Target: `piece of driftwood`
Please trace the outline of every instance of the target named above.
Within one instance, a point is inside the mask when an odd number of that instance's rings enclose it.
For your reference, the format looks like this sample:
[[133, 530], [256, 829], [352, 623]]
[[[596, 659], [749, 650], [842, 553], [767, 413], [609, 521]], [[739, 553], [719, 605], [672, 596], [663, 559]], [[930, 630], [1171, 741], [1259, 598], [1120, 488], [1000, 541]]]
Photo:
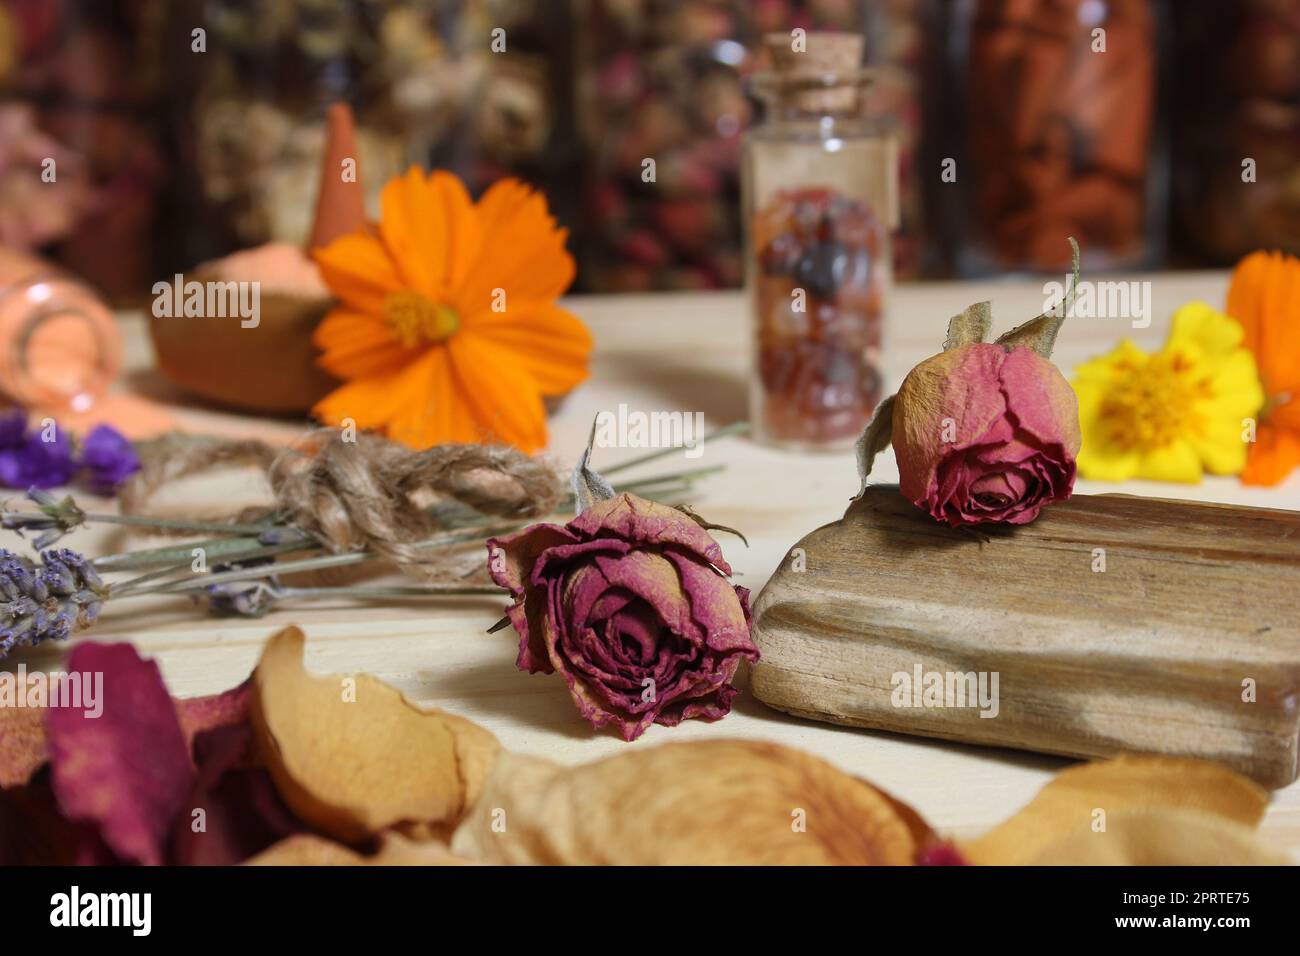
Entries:
[[1220, 761], [1273, 788], [1296, 780], [1300, 734], [1300, 513], [1115, 495], [1082, 496], [1048, 507], [1030, 525], [954, 530], [935, 522], [889, 486], [873, 486], [837, 521], [809, 534], [792, 549], [754, 604], [754, 635], [763, 655], [752, 671], [753, 693], [769, 706], [805, 717], [861, 727], [1080, 757], [1102, 757], [1124, 752], [1177, 754]]

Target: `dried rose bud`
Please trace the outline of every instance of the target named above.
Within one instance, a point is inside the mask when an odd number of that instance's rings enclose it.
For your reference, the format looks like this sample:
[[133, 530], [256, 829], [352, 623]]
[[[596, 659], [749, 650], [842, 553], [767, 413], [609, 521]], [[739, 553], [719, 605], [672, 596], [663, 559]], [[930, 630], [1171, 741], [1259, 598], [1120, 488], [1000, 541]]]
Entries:
[[943, 352], [920, 363], [907, 376], [897, 395], [882, 402], [858, 443], [859, 469], [864, 489], [876, 454], [892, 443], [897, 458], [901, 493], [936, 519], [955, 526], [994, 522], [1021, 524], [1034, 520], [1044, 504], [1068, 499], [1072, 491], [1081, 441], [1077, 402], [1073, 389], [1049, 358], [1057, 333], [1070, 309], [1078, 279], [1078, 247], [1071, 238], [1074, 255], [1074, 280], [1065, 301], [1056, 308], [986, 344], [992, 321], [988, 302], [975, 304], [952, 319]]
[[954, 526], [987, 522], [1027, 523], [1035, 518], [1043, 504], [1068, 499], [1076, 476], [1075, 460], [1081, 441], [1076, 399], [1072, 388], [1054, 364], [1026, 347], [1009, 348], [995, 344], [973, 344], [934, 356], [911, 370], [894, 401], [892, 440], [899, 468], [901, 493], [935, 518]]
[[492, 577], [516, 599], [507, 613], [520, 637], [519, 668], [534, 673], [561, 673], [581, 714], [597, 727], [613, 722], [625, 740], [636, 739], [652, 722], [670, 726], [695, 716], [713, 720], [728, 714], [736, 689], [731, 683], [741, 659], [756, 660], [759, 652], [751, 639], [747, 589], [727, 583], [731, 570], [714, 539], [690, 517], [677, 510], [627, 493], [591, 503], [568, 525], [538, 524], [512, 536], [487, 541]]

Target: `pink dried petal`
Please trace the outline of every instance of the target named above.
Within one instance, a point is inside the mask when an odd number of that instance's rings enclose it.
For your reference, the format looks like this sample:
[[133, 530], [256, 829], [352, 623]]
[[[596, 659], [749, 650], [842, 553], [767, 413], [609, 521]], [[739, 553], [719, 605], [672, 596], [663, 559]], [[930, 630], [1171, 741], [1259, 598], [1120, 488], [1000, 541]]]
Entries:
[[73, 823], [62, 816], [51, 788], [48, 764], [38, 772], [25, 785], [0, 790], [0, 866], [31, 865], [42, 866], [109, 865], [119, 862], [100, 837], [97, 826], [87, 823]]
[[251, 683], [250, 678], [235, 687], [218, 694], [199, 697], [178, 699], [174, 701], [176, 713], [186, 742], [187, 750], [192, 753], [195, 739], [200, 734], [220, 727], [247, 723], [248, 718]]
[[710, 534], [677, 509], [625, 493], [593, 506], [569, 523], [568, 528], [586, 539], [605, 537], [616, 537], [635, 545], [649, 546], [656, 549], [677, 544], [730, 575], [732, 570], [725, 560], [720, 547]]
[[489, 539], [486, 543], [489, 557], [489, 572], [495, 583], [508, 590], [515, 602], [505, 612], [520, 639], [517, 668], [533, 673], [550, 673], [552, 669], [548, 659], [543, 635], [542, 605], [531, 582], [539, 557], [552, 548], [580, 540], [565, 528], [551, 524], [538, 524], [510, 536]]
[[1015, 348], [1009, 353], [1001, 370], [1001, 382], [1009, 413], [1020, 429], [1044, 444], [1060, 451], [1072, 458], [1077, 455], [1081, 446], [1081, 436], [1076, 393], [1053, 363], [1027, 348]]
[[102, 675], [104, 695], [102, 712], [97, 718], [73, 707], [50, 707], [47, 724], [53, 792], [66, 819], [93, 824], [109, 848], [126, 863], [162, 864], [167, 833], [193, 784], [194, 772], [176, 710], [155, 662], [142, 660], [131, 645], [84, 643], [74, 648], [67, 662], [70, 674]]
[[917, 853], [917, 865], [924, 866], [966, 866], [970, 865], [955, 845], [947, 840], [928, 844]]
[[266, 769], [250, 765], [252, 730], [248, 724], [229, 724], [198, 734], [193, 748], [199, 771], [192, 790], [173, 826], [168, 863], [180, 865], [233, 865], [243, 862], [287, 836], [307, 831], [307, 827], [293, 815], [280, 798]]

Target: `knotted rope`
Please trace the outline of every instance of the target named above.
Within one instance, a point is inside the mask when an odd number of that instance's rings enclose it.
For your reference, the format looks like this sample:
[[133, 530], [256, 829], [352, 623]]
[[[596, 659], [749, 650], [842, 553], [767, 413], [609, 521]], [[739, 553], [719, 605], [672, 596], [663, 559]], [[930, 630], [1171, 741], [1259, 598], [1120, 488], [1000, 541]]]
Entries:
[[[437, 556], [418, 544], [445, 529], [431, 506], [451, 499], [484, 514], [509, 519], [525, 519], [552, 513], [565, 491], [563, 479], [547, 464], [511, 447], [449, 443], [417, 452], [371, 433], [347, 434], [331, 427], [312, 431], [300, 445], [282, 449], [257, 440], [232, 440], [173, 433], [139, 446], [141, 469], [120, 489], [119, 500], [123, 514], [142, 514], [157, 491], [174, 481], [231, 465], [255, 465], [265, 473], [277, 504], [272, 509], [260, 509], [257, 518], [274, 512], [279, 520], [317, 538], [326, 549], [339, 553], [364, 549], [405, 567], [426, 566]], [[247, 513], [228, 517], [233, 523], [251, 520]]]

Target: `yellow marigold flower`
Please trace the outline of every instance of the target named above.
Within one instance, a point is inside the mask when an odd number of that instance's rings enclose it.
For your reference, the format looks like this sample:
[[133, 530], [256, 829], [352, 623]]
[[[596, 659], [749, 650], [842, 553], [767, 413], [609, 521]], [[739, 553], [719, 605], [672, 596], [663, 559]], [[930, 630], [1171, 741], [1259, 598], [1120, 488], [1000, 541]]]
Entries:
[[1135, 478], [1195, 484], [1206, 470], [1214, 474], [1240, 474], [1245, 464], [1249, 437], [1245, 420], [1253, 418], [1263, 405], [1264, 396], [1253, 355], [1242, 346], [1243, 333], [1240, 325], [1203, 302], [1185, 304], [1175, 313], [1169, 338], [1161, 350], [1150, 355], [1126, 338], [1111, 352], [1078, 366], [1072, 384], [1077, 394], [1083, 442], [1077, 461], [1080, 475], [1092, 480], [1119, 481]]

